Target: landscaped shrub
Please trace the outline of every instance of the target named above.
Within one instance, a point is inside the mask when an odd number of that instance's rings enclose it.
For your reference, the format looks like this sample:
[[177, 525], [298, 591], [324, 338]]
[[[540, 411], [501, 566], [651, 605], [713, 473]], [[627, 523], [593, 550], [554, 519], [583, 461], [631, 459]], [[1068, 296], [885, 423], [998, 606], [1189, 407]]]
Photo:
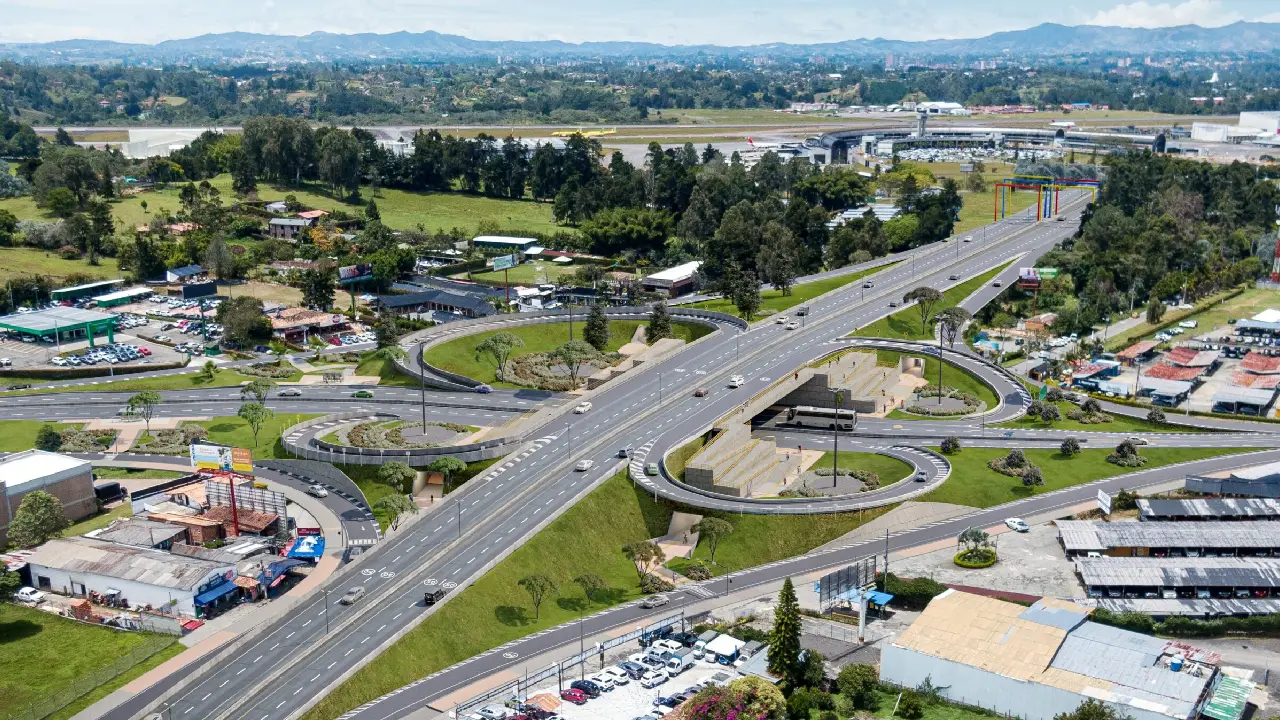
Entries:
[[1080, 409], [1074, 409], [1068, 412], [1068, 418], [1075, 421], [1085, 424], [1100, 424], [1112, 422], [1113, 420], [1111, 416], [1107, 414], [1099, 412], [1095, 413], [1090, 413]]
[[1040, 469], [1027, 461], [1022, 450], [1014, 448], [1005, 456], [991, 460], [987, 465], [990, 469], [1007, 476], [1021, 478], [1034, 468], [1036, 473]]
[[699, 561], [685, 568], [683, 574], [689, 579], [695, 581], [701, 581], [710, 579], [712, 574], [705, 564]]
[[914, 578], [908, 579], [900, 578], [890, 573], [886, 577], [884, 573], [878, 573], [876, 580], [878, 589], [895, 596], [894, 606], [910, 610], [922, 610], [930, 600], [946, 590], [946, 586], [929, 578]]
[[640, 583], [640, 588], [642, 593], [649, 594], [667, 592], [674, 590], [675, 586], [670, 582], [658, 576], [650, 574], [645, 576]]
[[1139, 467], [1145, 464], [1149, 459], [1139, 454], [1136, 446], [1129, 440], [1124, 440], [1116, 447], [1115, 451], [1107, 456], [1107, 461], [1122, 467]]
[[958, 452], [962, 449], [960, 437], [955, 436], [950, 436], [942, 440], [941, 447], [942, 453], [947, 454]]
[[59, 450], [63, 452], [72, 452], [91, 453], [102, 452], [104, 447], [108, 447], [113, 443], [117, 432], [113, 430], [82, 430], [75, 428], [61, 431], [60, 434], [62, 439]]
[[795, 488], [790, 488], [779, 493], [779, 497], [786, 498], [801, 498], [826, 497], [827, 494], [818, 489], [808, 485], [802, 485]]
[[205, 439], [208, 435], [208, 430], [202, 426], [194, 423], [183, 423], [178, 429], [160, 430], [153, 433], [153, 439], [143, 445], [135, 445], [131, 452], [149, 453], [171, 455], [185, 455], [189, 453], [189, 446], [192, 441]]
[[995, 564], [997, 560], [997, 554], [994, 548], [978, 548], [973, 550], [966, 550], [956, 554], [953, 559], [954, 564], [961, 567], [969, 569], [979, 569], [989, 567]]
[[283, 379], [291, 377], [297, 371], [292, 365], [288, 364], [277, 365], [273, 363], [264, 363], [238, 368], [242, 374], [272, 379]]

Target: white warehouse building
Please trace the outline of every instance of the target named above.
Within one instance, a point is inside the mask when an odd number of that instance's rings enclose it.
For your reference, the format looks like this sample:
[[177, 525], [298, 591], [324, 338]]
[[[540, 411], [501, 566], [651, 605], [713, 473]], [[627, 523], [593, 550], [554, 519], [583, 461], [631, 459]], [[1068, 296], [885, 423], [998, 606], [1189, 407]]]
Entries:
[[[881, 652], [881, 681], [905, 688], [915, 688], [928, 679], [948, 700], [1027, 720], [1050, 720], [1058, 714], [1072, 712], [1090, 698], [1102, 701], [1135, 720], [1194, 720], [1212, 702], [1224, 676], [1219, 671], [1220, 655], [1197, 648], [1088, 621], [1091, 609], [1066, 601], [1044, 598], [1028, 608], [1014, 603], [949, 589], [933, 599], [917, 620]], [[1232, 690], [1233, 683], [1225, 683], [1224, 694]]]

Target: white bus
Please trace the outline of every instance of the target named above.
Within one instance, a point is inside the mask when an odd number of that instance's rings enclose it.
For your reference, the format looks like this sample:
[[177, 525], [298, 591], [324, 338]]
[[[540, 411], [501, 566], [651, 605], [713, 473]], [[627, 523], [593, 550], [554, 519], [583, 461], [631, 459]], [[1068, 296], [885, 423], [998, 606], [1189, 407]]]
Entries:
[[842, 409], [838, 411], [832, 408], [825, 408], [805, 406], [798, 406], [788, 410], [787, 423], [802, 427], [812, 427], [830, 429], [835, 430], [838, 422], [840, 430], [853, 431], [856, 420], [856, 413], [852, 410]]

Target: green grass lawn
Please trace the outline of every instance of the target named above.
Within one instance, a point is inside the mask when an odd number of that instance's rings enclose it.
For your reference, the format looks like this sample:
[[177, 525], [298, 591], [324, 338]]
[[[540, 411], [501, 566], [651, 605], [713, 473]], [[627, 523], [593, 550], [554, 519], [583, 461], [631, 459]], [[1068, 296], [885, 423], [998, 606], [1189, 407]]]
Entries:
[[528, 285], [554, 283], [560, 278], [574, 274], [576, 267], [572, 265], [564, 265], [543, 261], [527, 262], [505, 271], [493, 271], [470, 274], [462, 273], [452, 277], [494, 285], [498, 295], [502, 295], [502, 288], [504, 281], [504, 272], [509, 276], [505, 281], [513, 285], [520, 284]]
[[997, 473], [986, 466], [989, 461], [1007, 454], [1007, 450], [996, 448], [965, 448], [960, 452], [947, 456], [953, 467], [952, 473], [942, 486], [918, 499], [923, 502], [942, 502], [983, 508], [1101, 479], [1176, 463], [1244, 452], [1249, 450], [1232, 448], [1180, 448], [1140, 447], [1140, 453], [1150, 459], [1143, 468], [1125, 468], [1107, 462], [1106, 457], [1113, 447], [1085, 449], [1076, 457], [1065, 457], [1053, 449], [1028, 449], [1024, 451], [1028, 460], [1042, 469], [1046, 484], [1033, 489], [1022, 486], [1020, 479]]
[[96, 479], [114, 480], [123, 479], [175, 479], [185, 474], [179, 472], [154, 469], [143, 469], [108, 467], [95, 467], [93, 472]]
[[[553, 233], [567, 230], [554, 224], [551, 204], [520, 200], [505, 200], [461, 193], [420, 193], [383, 188], [374, 197], [366, 186], [361, 193], [364, 202], [372, 197], [378, 205], [382, 221], [393, 229], [412, 229], [421, 224], [427, 231], [448, 230], [455, 227], [474, 232], [481, 221], [495, 222], [504, 229]], [[178, 211], [181, 207], [178, 196], [183, 184], [175, 183], [166, 188], [112, 201], [112, 209], [119, 229], [125, 230], [150, 222], [155, 215]], [[292, 193], [301, 204], [324, 210], [342, 209], [348, 212], [359, 212], [363, 207], [344, 203], [332, 197], [318, 183], [305, 183], [299, 188], [284, 186], [274, 187], [263, 183], [258, 186], [258, 198], [268, 202], [282, 199]], [[10, 210], [18, 219], [52, 219], [29, 197], [0, 200], [0, 209]], [[222, 193], [224, 204], [229, 204], [234, 198], [229, 174], [222, 174], [208, 181]], [[143, 199], [149, 204], [145, 212], [141, 206]]]
[[[992, 190], [979, 193], [961, 191], [962, 207], [953, 229], [953, 235], [964, 235], [993, 222], [993, 199], [995, 195]], [[1035, 205], [1036, 193], [1022, 190], [1007, 194], [1006, 202], [1006, 217]], [[993, 182], [992, 174], [988, 173], [988, 181]], [[981, 239], [975, 236], [975, 241]]]
[[[223, 368], [210, 381], [198, 372], [129, 379], [126, 375], [115, 381], [107, 377], [82, 379], [87, 381], [96, 380], [98, 384], [91, 386], [93, 392], [138, 392], [144, 390], [169, 391], [237, 386], [259, 378]], [[86, 386], [70, 385], [50, 388], [35, 388], [27, 390], [0, 392], [0, 395], [27, 395], [86, 391]], [[29, 383], [34, 384], [53, 382], [49, 379], [17, 376], [5, 376], [5, 381], [11, 383]], [[295, 371], [290, 377], [273, 381], [278, 382], [296, 381], [302, 377], [301, 371]]]
[[[985, 403], [988, 409], [994, 408], [999, 401], [993, 390], [971, 373], [947, 362], [943, 370], [942, 382], [944, 387], [951, 387], [977, 397]], [[925, 355], [910, 353], [904, 353], [910, 357], [920, 357], [924, 359], [924, 378], [935, 385], [938, 380], [938, 360]], [[897, 368], [900, 358], [905, 354], [894, 351], [877, 350], [877, 365]], [[939, 420], [947, 418], [927, 418], [894, 410], [888, 417], [895, 419], [926, 419]]]
[[[626, 543], [665, 535], [675, 506], [656, 502], [619, 472], [570, 509], [333, 692], [303, 717], [307, 720], [336, 717], [343, 712], [430, 673], [504, 643], [638, 597], [638, 578], [634, 567], [620, 551]], [[722, 540], [717, 552], [717, 570], [723, 572], [800, 554], [842, 535], [878, 514], [869, 512], [859, 518], [858, 513], [802, 517], [726, 516], [736, 530]], [[526, 592], [516, 584], [520, 578], [536, 573], [548, 575], [560, 589], [542, 603], [538, 618]], [[608, 588], [589, 600], [571, 579], [590, 572], [604, 579]]]
[[[933, 340], [932, 328], [922, 327], [920, 313], [916, 306], [903, 309], [861, 328], [849, 336], [856, 336], [916, 340]], [[932, 311], [935, 315], [943, 310], [956, 305], [994, 278], [1011, 263], [1007, 263], [985, 273], [946, 290], [942, 301], [936, 304]]]
[[27, 420], [5, 420], [0, 422], [0, 452], [15, 452], [33, 448], [36, 436], [41, 426], [48, 424], [53, 424], [55, 428], [62, 430], [69, 426], [56, 423], [47, 423], [43, 421]]
[[216, 417], [211, 420], [197, 422], [209, 430], [208, 440], [213, 443], [251, 449], [254, 458], [292, 458], [284, 449], [280, 441], [280, 435], [283, 429], [300, 422], [318, 417], [318, 414], [304, 414], [288, 413], [277, 414], [265, 423], [259, 433], [256, 448], [252, 430], [245, 421], [235, 416]]
[[[873, 472], [880, 477], [880, 487], [891, 485], [912, 475], [914, 471], [913, 467], [907, 463], [894, 457], [868, 452], [841, 451], [837, 460], [838, 468]], [[812, 465], [810, 469], [832, 468], [834, 452], [828, 451], [823, 453], [822, 457]]]
[[[561, 322], [522, 326], [465, 336], [430, 348], [425, 355], [426, 361], [433, 366], [469, 377], [496, 387], [517, 388], [522, 386], [497, 381], [495, 377], [496, 367], [488, 357], [476, 357], [475, 348], [497, 332], [511, 332], [523, 340], [525, 346], [513, 354], [512, 358], [531, 353], [548, 352], [569, 340], [569, 323]], [[606, 351], [614, 351], [631, 340], [636, 328], [648, 323], [640, 320], [614, 320], [609, 323], [611, 335]], [[674, 336], [691, 342], [711, 332], [710, 328], [699, 324], [687, 323], [672, 323]], [[574, 339], [580, 339], [585, 323], [574, 317]], [[585, 312], [581, 319], [585, 322]]]
[[[838, 718], [891, 718], [896, 717], [893, 712], [897, 699], [897, 693], [882, 687], [875, 691], [878, 702], [876, 709], [872, 711], [854, 711], [847, 699], [837, 693], [832, 694]], [[925, 706], [921, 720], [991, 720], [997, 716], [982, 711], [943, 702]], [[820, 720], [822, 712], [814, 708], [809, 716], [809, 720]]]
[[[887, 265], [850, 274], [796, 285], [790, 288], [790, 294], [784, 295], [781, 291], [774, 289], [763, 290], [761, 294], [762, 300], [759, 316], [765, 316], [787, 310], [793, 307], [867, 276], [887, 269], [898, 263], [892, 263]], [[726, 313], [734, 315], [740, 315], [730, 299], [720, 298], [682, 306]]]
[[[69, 526], [63, 533], [64, 537], [81, 535], [107, 526], [116, 520], [133, 516], [130, 503], [122, 503], [111, 510], [91, 516]], [[174, 473], [175, 478], [178, 473]]]
[[[353, 480], [363, 493], [380, 527], [385, 531], [390, 519], [381, 509], [374, 509], [374, 505], [380, 498], [396, 493], [394, 489], [377, 481], [377, 471], [379, 466], [339, 464], [335, 466]], [[500, 457], [494, 459], [469, 463], [464, 471], [450, 481], [446, 489], [447, 494], [496, 463], [504, 459]], [[329, 439], [332, 433], [325, 440], [333, 442]]]
[[[43, 276], [56, 280], [78, 273], [102, 279], [114, 279], [122, 276], [115, 258], [100, 257], [98, 266], [92, 266], [82, 259], [64, 259], [53, 252], [33, 248], [11, 247], [0, 247], [0, 281], [25, 276]], [[30, 201], [30, 197], [13, 199], [0, 200], [0, 209], [6, 209], [6, 204], [23, 201]]]
[[134, 666], [114, 679], [99, 686], [57, 712], [49, 716], [44, 720], [68, 720], [106, 696], [186, 650], [185, 646], [176, 642]]
[[171, 656], [183, 648], [171, 638], [133, 632], [125, 632], [83, 624], [34, 609], [6, 604], [0, 606], [0, 645], [6, 649], [0, 656], [0, 707], [16, 712], [28, 705], [72, 688], [76, 683], [103, 671], [113, 661], [145, 645], [166, 640], [172, 644], [166, 652]]
[[420, 382], [409, 376], [398, 371], [394, 362], [380, 357], [374, 357], [371, 352], [363, 355], [361, 360], [355, 371], [356, 376], [375, 376], [380, 377], [379, 386], [419, 387]]
[[[1219, 328], [1224, 335], [1230, 332], [1229, 320], [1248, 318], [1264, 310], [1280, 306], [1280, 291], [1268, 289], [1250, 288], [1236, 297], [1225, 299], [1226, 292], [1199, 300], [1194, 309], [1188, 311], [1169, 309], [1161, 319], [1161, 324], [1190, 319], [1198, 321], [1198, 327], [1188, 332], [1199, 335]], [[1106, 347], [1111, 350], [1119, 350], [1141, 339], [1154, 339], [1155, 327], [1144, 321], [1121, 334], [1107, 338]]]

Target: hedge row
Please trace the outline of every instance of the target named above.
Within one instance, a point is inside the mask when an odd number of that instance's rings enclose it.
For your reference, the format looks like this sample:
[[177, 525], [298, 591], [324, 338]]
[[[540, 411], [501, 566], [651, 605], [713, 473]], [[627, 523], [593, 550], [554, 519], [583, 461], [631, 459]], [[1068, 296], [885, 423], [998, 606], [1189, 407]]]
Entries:
[[1237, 635], [1280, 637], [1280, 615], [1259, 615], [1244, 617], [1228, 617], [1211, 620], [1182, 617], [1171, 617], [1158, 623], [1149, 615], [1135, 611], [1116, 613], [1101, 608], [1094, 611], [1092, 619], [1097, 622], [1136, 632], [1188, 638], [1204, 638]]
[[95, 378], [124, 375], [162, 370], [178, 369], [185, 366], [185, 362], [172, 362], [137, 366], [131, 365], [116, 367], [43, 367], [0, 370], [0, 383], [8, 383], [21, 382], [34, 379], [53, 380], [64, 380], [84, 378]]

